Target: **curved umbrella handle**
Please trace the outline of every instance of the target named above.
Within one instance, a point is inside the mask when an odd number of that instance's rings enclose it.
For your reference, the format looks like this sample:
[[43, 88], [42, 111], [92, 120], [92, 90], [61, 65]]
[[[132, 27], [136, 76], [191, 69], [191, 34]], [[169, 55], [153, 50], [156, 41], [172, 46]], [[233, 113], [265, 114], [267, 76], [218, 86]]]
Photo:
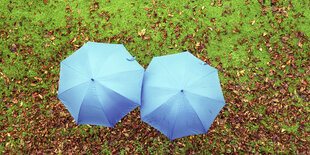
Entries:
[[129, 59], [130, 58], [125, 58], [129, 61], [134, 61], [136, 58], [136, 56], [133, 57]]

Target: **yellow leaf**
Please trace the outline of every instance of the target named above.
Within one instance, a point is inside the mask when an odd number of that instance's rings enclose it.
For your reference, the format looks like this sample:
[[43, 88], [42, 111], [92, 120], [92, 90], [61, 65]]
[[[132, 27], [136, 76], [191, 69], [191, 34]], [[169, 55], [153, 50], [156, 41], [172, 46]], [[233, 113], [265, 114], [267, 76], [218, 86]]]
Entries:
[[271, 100], [275, 102], [279, 102], [279, 101], [276, 97], [275, 99]]
[[263, 36], [266, 36], [268, 34], [265, 32], [264, 31]]
[[246, 70], [241, 70], [240, 73], [242, 75], [244, 75], [245, 71]]
[[18, 103], [17, 99], [15, 98], [11, 101], [15, 104]]
[[234, 93], [238, 95], [239, 94], [238, 91], [234, 90], [233, 91]]
[[255, 24], [255, 20], [253, 20], [249, 22], [252, 24], [250, 25], [254, 25]]
[[297, 44], [298, 46], [302, 48], [302, 44], [300, 39]]
[[43, 96], [40, 94], [38, 94], [39, 98], [42, 99], [43, 99]]
[[74, 39], [70, 42], [74, 43], [77, 39], [76, 38], [72, 38]]
[[34, 77], [35, 80], [37, 80], [41, 81], [43, 79], [39, 77]]
[[50, 37], [50, 40], [55, 40], [56, 39], [52, 34]]
[[146, 29], [142, 29], [139, 33], [138, 31], [138, 35], [141, 36], [145, 35], [146, 31]]

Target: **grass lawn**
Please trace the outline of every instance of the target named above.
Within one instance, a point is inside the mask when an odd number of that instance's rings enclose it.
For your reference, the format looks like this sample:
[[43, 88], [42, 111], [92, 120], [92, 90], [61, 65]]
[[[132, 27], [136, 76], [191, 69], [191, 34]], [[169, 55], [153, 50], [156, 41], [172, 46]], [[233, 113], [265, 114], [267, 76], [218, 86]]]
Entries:
[[[310, 4], [308, 0], [203, 0], [189, 1], [171, 0], [167, 1], [151, 0], [145, 1], [129, 0], [0, 0], [0, 11], [0, 153], [101, 153], [155, 153], [164, 154], [177, 152], [182, 154], [195, 153], [261, 153], [310, 154], [310, 88], [310, 49], [309, 45], [310, 29]], [[145, 69], [153, 57], [181, 52], [188, 50], [202, 60], [218, 69], [226, 104], [206, 134], [185, 137], [171, 141], [155, 129], [140, 120], [138, 108], [132, 111], [113, 128], [85, 125], [77, 125], [68, 111], [57, 98], [60, 62], [89, 41], [123, 44]]]

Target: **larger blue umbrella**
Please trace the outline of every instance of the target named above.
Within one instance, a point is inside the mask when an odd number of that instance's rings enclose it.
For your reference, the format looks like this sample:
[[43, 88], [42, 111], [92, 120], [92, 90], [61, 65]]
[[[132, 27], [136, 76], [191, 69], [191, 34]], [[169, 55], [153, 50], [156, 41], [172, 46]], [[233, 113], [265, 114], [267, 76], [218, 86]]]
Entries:
[[61, 62], [60, 71], [60, 76], [58, 93], [58, 97], [69, 111], [75, 120], [77, 124], [88, 124], [112, 127], [121, 119], [133, 109], [140, 105], [141, 90], [144, 71], [144, 68], [138, 64], [122, 44], [109, 44], [90, 42], [87, 43], [70, 56]]
[[206, 133], [219, 112], [225, 104], [225, 102], [221, 88], [217, 70], [205, 63], [188, 52], [183, 52], [183, 53], [168, 55], [166, 56], [154, 57], [145, 72], [144, 77], [142, 94], [141, 115], [142, 120], [157, 129], [172, 140], [178, 138], [191, 135]]

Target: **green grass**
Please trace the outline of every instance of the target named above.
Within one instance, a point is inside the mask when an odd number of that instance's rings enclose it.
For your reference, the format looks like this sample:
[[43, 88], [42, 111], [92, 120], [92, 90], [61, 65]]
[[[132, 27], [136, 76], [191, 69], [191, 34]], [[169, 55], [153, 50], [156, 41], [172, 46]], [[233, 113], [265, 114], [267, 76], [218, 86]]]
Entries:
[[[309, 119], [309, 87], [310, 77], [306, 76], [309, 72], [309, 28], [310, 15], [309, 6], [306, 0], [282, 0], [272, 7], [269, 0], [262, 4], [257, 1], [234, 1], [224, 0], [220, 3], [200, 0], [194, 1], [161, 1], [107, 0], [101, 1], [75, 0], [40, 0], [14, 1], [4, 0], [0, 4], [0, 79], [0, 153], [31, 153], [31, 151], [49, 153], [79, 152], [90, 153], [137, 153], [146, 152], [163, 154], [177, 152], [184, 154], [191, 153], [209, 153], [213, 152], [228, 153], [309, 153], [309, 134], [310, 130]], [[218, 68], [223, 91], [227, 104], [218, 116], [207, 134], [187, 137], [171, 141], [154, 129], [137, 119], [139, 113], [138, 109], [134, 110], [112, 129], [96, 126], [76, 125], [69, 113], [57, 98], [60, 62], [88, 41], [115, 43], [122, 43], [141, 65], [146, 67], [154, 56], [177, 53], [187, 50], [212, 66]]]

